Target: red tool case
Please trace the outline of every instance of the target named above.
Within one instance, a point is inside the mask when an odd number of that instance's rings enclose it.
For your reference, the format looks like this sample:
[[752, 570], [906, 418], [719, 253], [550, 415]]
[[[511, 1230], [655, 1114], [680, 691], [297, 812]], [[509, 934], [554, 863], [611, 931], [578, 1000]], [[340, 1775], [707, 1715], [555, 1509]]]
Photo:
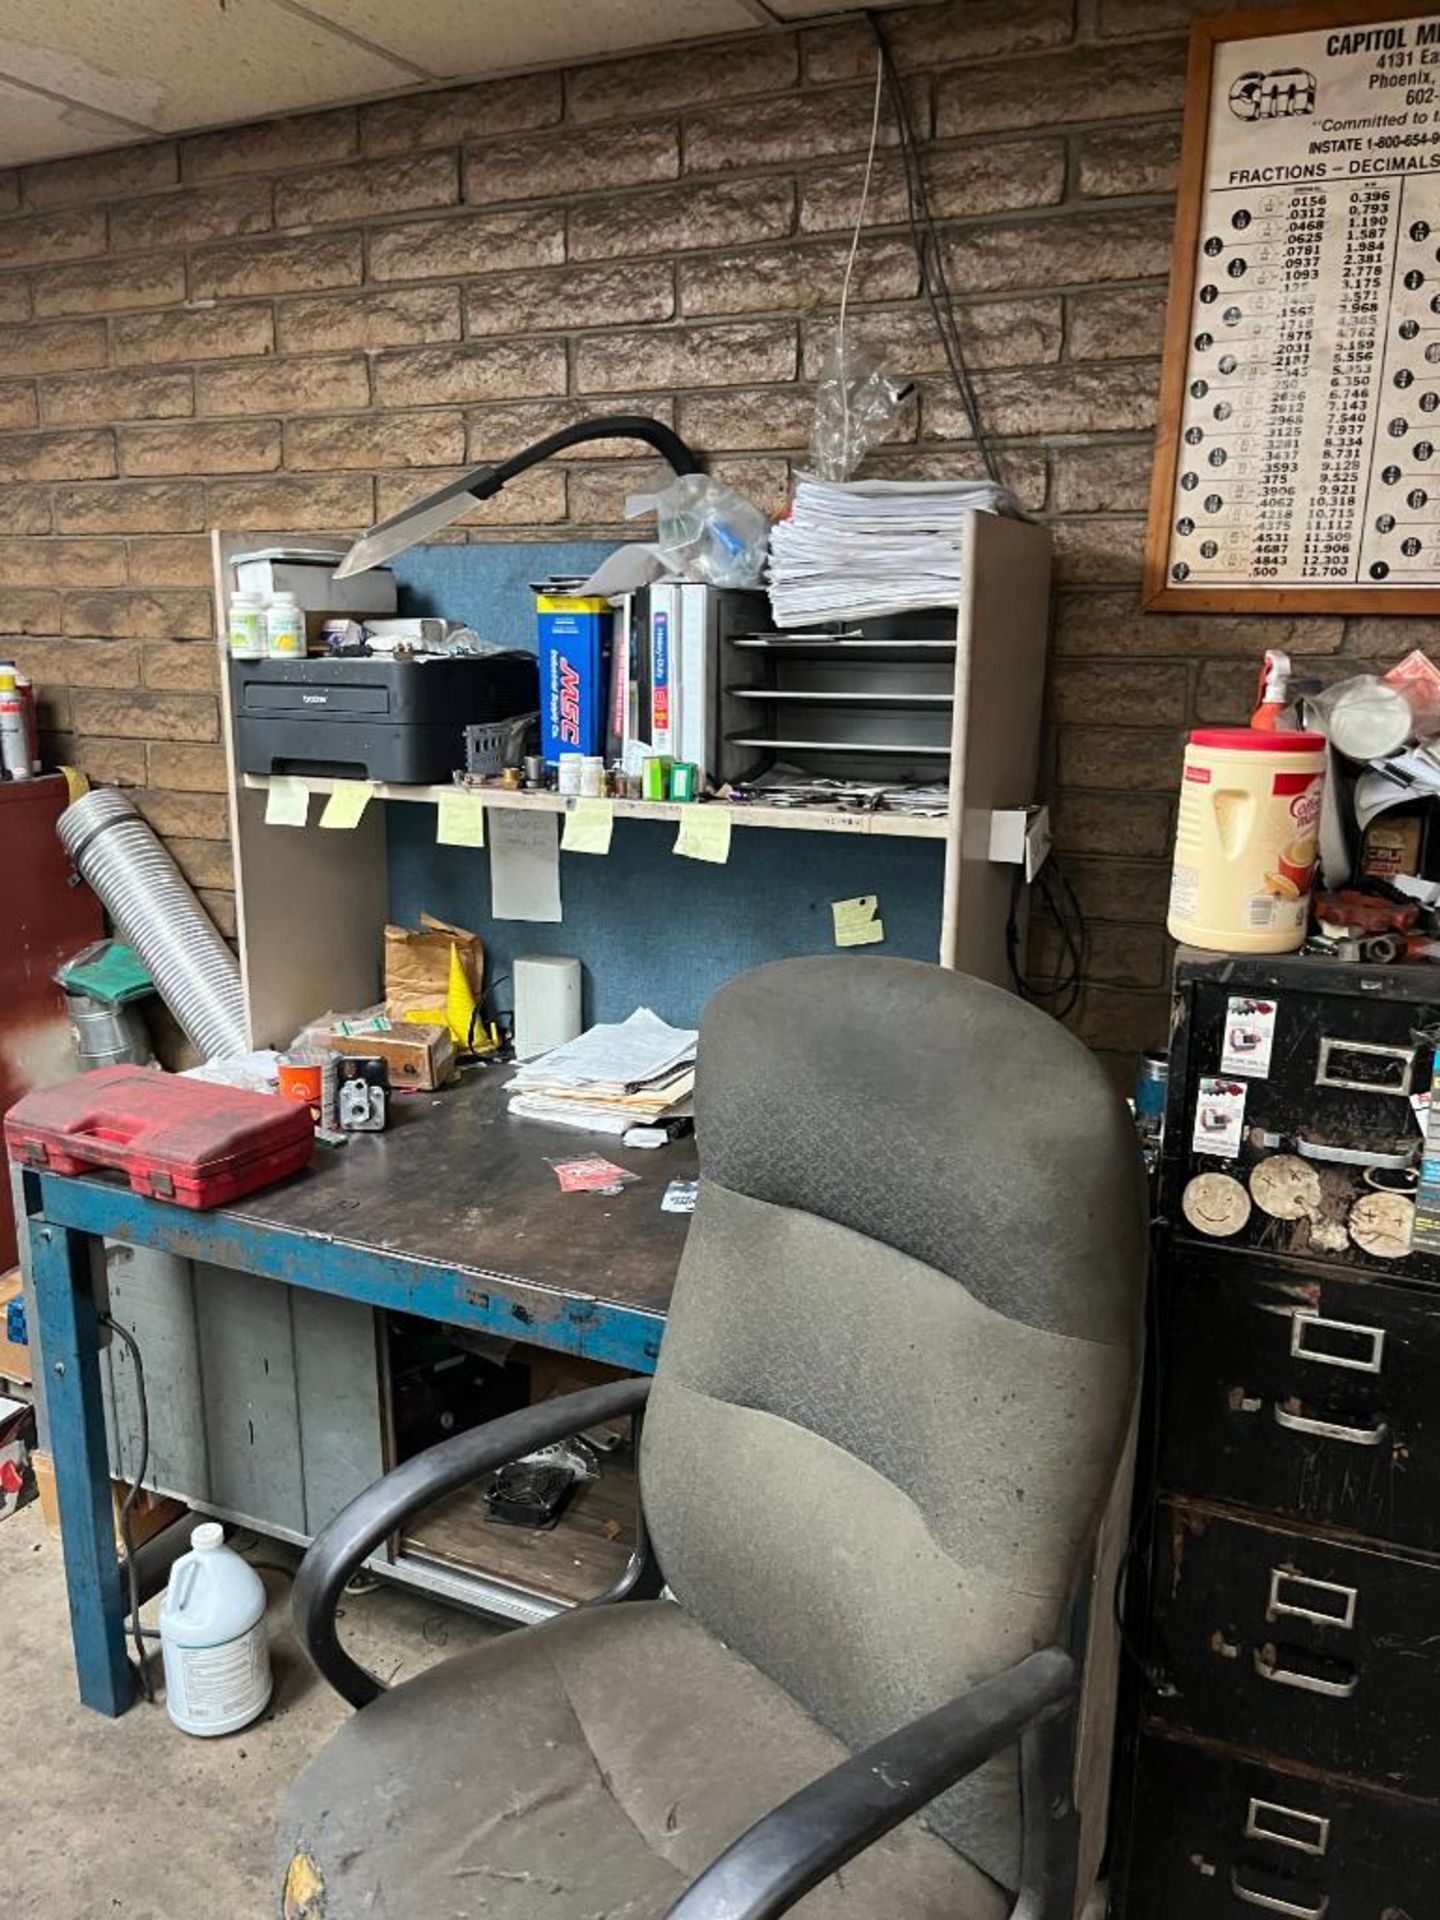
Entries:
[[137, 1066], [124, 1065], [99, 1069], [23, 1098], [6, 1115], [4, 1131], [10, 1160], [68, 1176], [112, 1167], [125, 1173], [134, 1191], [191, 1208], [217, 1207], [288, 1176], [308, 1165], [314, 1147], [313, 1124], [308, 1107], [273, 1096], [188, 1079]]

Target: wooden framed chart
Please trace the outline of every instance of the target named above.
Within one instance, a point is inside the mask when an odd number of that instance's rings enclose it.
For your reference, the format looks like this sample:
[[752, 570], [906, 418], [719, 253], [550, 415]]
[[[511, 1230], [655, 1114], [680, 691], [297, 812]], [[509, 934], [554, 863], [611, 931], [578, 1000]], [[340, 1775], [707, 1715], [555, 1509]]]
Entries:
[[1440, 612], [1440, 11], [1352, 2], [1206, 19], [1192, 31], [1179, 201], [1145, 569], [1146, 607], [1189, 610]]

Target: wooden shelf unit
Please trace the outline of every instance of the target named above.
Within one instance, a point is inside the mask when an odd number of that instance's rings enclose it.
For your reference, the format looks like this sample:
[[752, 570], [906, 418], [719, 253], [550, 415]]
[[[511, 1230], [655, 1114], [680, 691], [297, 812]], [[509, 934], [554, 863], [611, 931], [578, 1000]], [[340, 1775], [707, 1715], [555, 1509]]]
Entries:
[[[677, 821], [695, 804], [724, 806], [734, 826], [907, 838], [944, 839], [949, 829], [944, 816], [912, 816], [896, 812], [865, 812], [837, 809], [787, 807], [754, 803], [682, 803], [619, 799], [612, 802], [617, 819]], [[574, 806], [574, 797], [552, 792], [511, 791], [497, 786], [479, 785], [464, 789], [480, 797], [486, 807], [561, 813]], [[454, 784], [406, 785], [370, 782], [376, 800], [434, 804], [456, 789]], [[310, 793], [329, 794], [341, 782], [321, 776], [285, 776], [298, 779]], [[265, 793], [272, 783], [269, 776], [242, 774], [245, 790]]]

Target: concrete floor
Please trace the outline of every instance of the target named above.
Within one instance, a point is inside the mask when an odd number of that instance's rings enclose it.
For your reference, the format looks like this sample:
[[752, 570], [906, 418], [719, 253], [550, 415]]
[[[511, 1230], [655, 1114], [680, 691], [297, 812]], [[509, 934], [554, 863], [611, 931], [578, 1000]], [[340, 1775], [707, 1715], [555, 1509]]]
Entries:
[[[71, 1663], [61, 1551], [33, 1504], [0, 1526], [0, 1704], [6, 1792], [0, 1823], [0, 1904], [14, 1920], [264, 1920], [274, 1914], [271, 1831], [287, 1784], [350, 1711], [312, 1673], [289, 1630], [289, 1578], [266, 1570], [275, 1697], [262, 1720], [234, 1737], [202, 1741], [178, 1732], [160, 1707], [140, 1703], [119, 1721], [108, 1721], [78, 1706]], [[495, 1628], [427, 1598], [389, 1586], [346, 1602], [344, 1636], [358, 1659], [387, 1680], [405, 1676], [491, 1636]], [[257, 1543], [249, 1557], [278, 1564], [296, 1557], [269, 1541]], [[144, 1615], [153, 1626], [154, 1602]]]
[[[139, 1703], [119, 1721], [107, 1721], [77, 1705], [60, 1549], [33, 1504], [0, 1526], [0, 1711], [7, 1792], [0, 1820], [0, 1905], [8, 1920], [273, 1920], [272, 1837], [276, 1814], [289, 1782], [349, 1712], [304, 1662], [289, 1626], [289, 1578], [265, 1569], [275, 1696], [265, 1717], [239, 1735], [213, 1740], [194, 1739], [175, 1730], [161, 1707]], [[455, 1609], [389, 1585], [345, 1603], [343, 1637], [356, 1658], [387, 1681], [402, 1678], [491, 1637], [497, 1628]], [[299, 1557], [270, 1541], [245, 1548], [256, 1562], [288, 1563]], [[1098, 1889], [1085, 1909], [1085, 1920], [1103, 1920], [1105, 1897]], [[143, 1615], [153, 1626], [156, 1602]]]

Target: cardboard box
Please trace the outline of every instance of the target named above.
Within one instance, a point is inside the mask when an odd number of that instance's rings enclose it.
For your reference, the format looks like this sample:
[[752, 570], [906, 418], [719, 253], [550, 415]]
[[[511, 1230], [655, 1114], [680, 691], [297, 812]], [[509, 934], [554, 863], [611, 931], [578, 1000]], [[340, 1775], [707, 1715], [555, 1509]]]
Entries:
[[455, 1046], [447, 1027], [428, 1023], [402, 1023], [388, 1031], [341, 1035], [323, 1032], [311, 1036], [314, 1045], [351, 1057], [377, 1057], [386, 1060], [392, 1087], [432, 1091], [446, 1084], [454, 1070]]
[[537, 593], [541, 752], [546, 761], [555, 762], [565, 753], [602, 755], [605, 747], [608, 710], [608, 681], [613, 613], [609, 600]]
[[[187, 1512], [184, 1502], [172, 1497], [142, 1490], [131, 1514], [131, 1531], [137, 1548]], [[43, 1521], [48, 1531], [56, 1537], [61, 1537], [61, 1529], [53, 1457], [47, 1452], [37, 1448], [31, 1450], [30, 1463], [34, 1474]], [[129, 1488], [126, 1482], [112, 1481], [111, 1487], [117, 1547], [123, 1551], [119, 1530], [120, 1510]]]

